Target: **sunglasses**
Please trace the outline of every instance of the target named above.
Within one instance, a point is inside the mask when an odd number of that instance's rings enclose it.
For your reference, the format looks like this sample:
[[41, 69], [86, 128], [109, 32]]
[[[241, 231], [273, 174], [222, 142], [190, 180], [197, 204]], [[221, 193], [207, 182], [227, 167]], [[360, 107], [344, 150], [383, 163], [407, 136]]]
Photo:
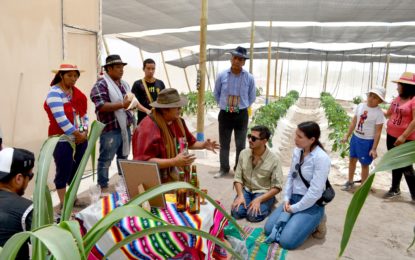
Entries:
[[253, 137], [250, 133], [249, 135], [248, 133], [247, 138], [253, 141], [254, 142], [258, 140], [262, 140], [265, 138], [261, 138], [254, 136]]
[[29, 181], [33, 179], [34, 175], [34, 173], [26, 173], [22, 174], [23, 176], [28, 177], [29, 177]]
[[292, 176], [294, 178], [296, 178], [299, 174], [299, 170], [301, 166], [298, 162], [295, 166], [295, 171], [293, 171]]

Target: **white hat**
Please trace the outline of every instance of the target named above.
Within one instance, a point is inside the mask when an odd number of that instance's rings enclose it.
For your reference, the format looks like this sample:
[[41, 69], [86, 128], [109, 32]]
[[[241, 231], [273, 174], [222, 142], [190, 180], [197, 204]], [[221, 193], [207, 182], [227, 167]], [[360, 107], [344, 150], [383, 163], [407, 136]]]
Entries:
[[12, 174], [23, 173], [27, 172], [34, 167], [35, 158], [33, 153], [29, 151], [24, 149], [14, 148], [6, 148], [0, 151], [0, 180]]
[[382, 102], [387, 103], [385, 99], [386, 94], [386, 90], [385, 89], [380, 87], [375, 87], [377, 88], [373, 88], [366, 94], [372, 93], [376, 94], [382, 101]]

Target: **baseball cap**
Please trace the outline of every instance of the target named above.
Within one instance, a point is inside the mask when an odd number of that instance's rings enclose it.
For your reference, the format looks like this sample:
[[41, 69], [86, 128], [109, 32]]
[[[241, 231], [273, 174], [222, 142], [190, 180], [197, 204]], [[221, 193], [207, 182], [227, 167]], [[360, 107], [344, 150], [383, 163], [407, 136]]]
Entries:
[[15, 175], [19, 173], [25, 173], [32, 169], [34, 165], [35, 158], [33, 153], [27, 150], [18, 148], [5, 148], [0, 151], [0, 180], [10, 175]]

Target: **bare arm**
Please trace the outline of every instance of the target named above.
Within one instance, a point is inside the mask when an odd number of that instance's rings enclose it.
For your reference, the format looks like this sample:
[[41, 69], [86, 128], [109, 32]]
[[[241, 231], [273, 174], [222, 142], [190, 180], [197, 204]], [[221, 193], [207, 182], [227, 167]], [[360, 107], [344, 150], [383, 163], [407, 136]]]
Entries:
[[400, 145], [401, 144], [405, 143], [405, 142], [407, 138], [415, 129], [415, 109], [413, 109], [412, 112], [412, 118], [413, 118], [411, 122], [406, 129], [402, 134], [402, 135], [398, 137], [398, 138], [394, 144], [396, 146]]
[[372, 146], [371, 151], [370, 150], [369, 154], [373, 159], [377, 158], [377, 152], [376, 152], [379, 142], [382, 130], [383, 124], [379, 124], [375, 126], [375, 131], [374, 142]]
[[356, 126], [357, 121], [357, 117], [355, 116], [354, 116], [349, 126], [348, 132], [344, 137], [342, 141], [343, 142], [347, 142], [347, 141], [353, 132]]
[[159, 158], [153, 158], [149, 159], [150, 162], [154, 162], [158, 164], [159, 168], [162, 169], [172, 167], [179, 167], [188, 166], [192, 164], [196, 158], [195, 155], [189, 154], [185, 155], [184, 153], [179, 153], [176, 157], [167, 159]]

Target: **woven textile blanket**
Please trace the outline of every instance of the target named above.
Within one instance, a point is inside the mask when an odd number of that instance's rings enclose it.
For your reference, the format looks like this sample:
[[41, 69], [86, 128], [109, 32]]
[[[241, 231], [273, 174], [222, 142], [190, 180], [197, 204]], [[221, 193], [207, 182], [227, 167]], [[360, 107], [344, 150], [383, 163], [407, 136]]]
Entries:
[[[185, 233], [180, 233], [171, 232], [167, 233], [159, 233], [151, 235], [138, 239], [127, 245], [110, 256], [110, 259], [138, 259], [153, 260], [166, 259], [175, 256], [181, 252], [186, 248], [194, 248], [204, 253], [207, 259], [212, 259], [212, 254], [214, 250], [214, 245], [212, 242], [200, 237]], [[166, 198], [166, 208], [162, 209], [156, 208], [151, 209], [152, 214], [174, 225], [186, 226], [199, 229], [218, 237], [223, 236], [223, 230], [227, 223], [226, 218], [210, 203], [201, 206], [201, 210], [199, 214], [194, 215], [187, 212], [177, 212], [173, 198]], [[108, 231], [97, 244], [93, 252], [100, 260], [110, 248], [123, 239], [132, 234], [147, 228], [154, 227], [162, 224], [152, 220], [136, 217], [126, 217]], [[97, 205], [92, 205], [77, 214], [77, 217], [87, 231], [100, 219], [116, 207], [117, 203], [120, 199], [116, 192], [100, 200]], [[94, 259], [91, 255], [90, 259]]]
[[282, 248], [276, 243], [269, 244], [264, 242], [266, 237], [263, 231], [263, 228], [253, 228], [248, 226], [244, 226], [243, 229], [245, 232], [245, 234], [241, 234], [230, 222], [225, 228], [224, 232], [226, 237], [230, 236], [244, 242], [246, 247], [248, 251], [248, 260], [285, 260], [287, 250]]

